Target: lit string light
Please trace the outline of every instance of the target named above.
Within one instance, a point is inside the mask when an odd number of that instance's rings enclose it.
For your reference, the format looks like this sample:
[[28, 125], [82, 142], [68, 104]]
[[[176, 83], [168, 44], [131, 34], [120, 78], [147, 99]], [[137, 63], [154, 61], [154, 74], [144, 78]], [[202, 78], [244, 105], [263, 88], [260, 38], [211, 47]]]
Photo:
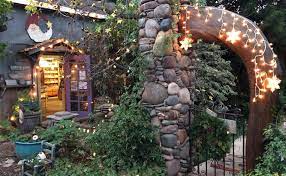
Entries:
[[[191, 15], [190, 11], [186, 11], [185, 15], [184, 16], [180, 16], [180, 19], [183, 19], [183, 34], [184, 32], [183, 38], [180, 42], [181, 46], [179, 47], [183, 49], [186, 51], [191, 47], [192, 47], [192, 40], [189, 36], [190, 34], [190, 30], [187, 29], [187, 21], [190, 20], [190, 13]], [[187, 10], [187, 6], [183, 6], [183, 10]], [[183, 14], [182, 12], [181, 14]]]
[[[197, 12], [196, 16], [200, 18], [207, 24], [210, 20], [217, 20], [220, 25], [220, 29], [218, 35], [219, 38], [234, 45], [239, 41], [243, 44], [243, 47], [250, 50], [254, 58], [250, 61], [254, 64], [255, 84], [253, 102], [255, 102], [259, 99], [263, 99], [267, 90], [274, 91], [277, 89], [280, 89], [279, 85], [281, 81], [277, 77], [275, 74], [275, 70], [277, 67], [277, 56], [274, 52], [270, 44], [265, 40], [264, 36], [259, 28], [255, 24], [248, 20], [232, 12], [223, 9], [215, 8], [221, 12], [218, 19], [215, 19], [213, 13], [214, 8], [210, 7], [204, 7], [204, 14], [199, 7], [198, 0], [196, 1], [194, 8]], [[190, 32], [187, 26], [187, 21], [190, 20], [190, 12], [187, 6], [183, 6], [182, 9], [186, 11], [184, 18], [181, 14], [180, 20], [182, 20], [183, 27], [183, 32], [185, 36]], [[266, 62], [264, 56], [266, 52], [268, 44], [271, 51], [272, 57], [271, 62]], [[225, 18], [230, 16], [232, 19], [232, 24], [228, 24], [225, 20]], [[187, 46], [181, 46], [182, 48]]]

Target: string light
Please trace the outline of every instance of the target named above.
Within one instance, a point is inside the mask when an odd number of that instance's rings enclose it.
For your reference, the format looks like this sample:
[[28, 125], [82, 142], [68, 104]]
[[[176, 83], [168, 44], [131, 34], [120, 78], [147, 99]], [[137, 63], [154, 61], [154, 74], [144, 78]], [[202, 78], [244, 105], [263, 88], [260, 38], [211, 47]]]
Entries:
[[[277, 56], [274, 52], [272, 47], [272, 43], [268, 43], [261, 31], [255, 24], [247, 19], [236, 14], [232, 12], [226, 10], [222, 8], [215, 8], [207, 7], [204, 9], [198, 7], [199, 2], [196, 0], [194, 8], [198, 13], [193, 15], [201, 18], [202, 21], [206, 23], [211, 20], [215, 20], [219, 22], [220, 26], [218, 37], [223, 40], [232, 44], [232, 45], [241, 44], [244, 49], [250, 51], [251, 58], [250, 60], [253, 65], [253, 71], [255, 79], [254, 86], [254, 96], [252, 100], [255, 104], [258, 100], [264, 99], [266, 91], [269, 90], [273, 92], [281, 87], [278, 85], [282, 82], [279, 80], [275, 74], [275, 70], [277, 67]], [[184, 6], [180, 9], [187, 12], [185, 13], [181, 13], [180, 20], [182, 25], [183, 33], [183, 37], [180, 43], [182, 49], [188, 50], [191, 46], [188, 36], [190, 32], [187, 25], [190, 18], [191, 13], [187, 6]], [[272, 57], [271, 59], [268, 58], [269, 54], [268, 49], [270, 49]], [[212, 14], [217, 14], [217, 11], [221, 12], [219, 16], [214, 15]], [[267, 50], [267, 61], [265, 56]], [[230, 23], [229, 20], [233, 20]]]

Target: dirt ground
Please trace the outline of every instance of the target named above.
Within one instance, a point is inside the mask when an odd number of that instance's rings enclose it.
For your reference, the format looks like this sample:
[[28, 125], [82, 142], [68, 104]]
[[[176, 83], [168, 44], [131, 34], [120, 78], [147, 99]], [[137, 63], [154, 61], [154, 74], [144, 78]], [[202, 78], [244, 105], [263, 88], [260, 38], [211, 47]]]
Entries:
[[18, 160], [15, 155], [14, 144], [8, 141], [4, 142], [3, 141], [1, 142], [0, 140], [0, 176], [19, 176], [21, 168], [17, 165], [18, 161]]

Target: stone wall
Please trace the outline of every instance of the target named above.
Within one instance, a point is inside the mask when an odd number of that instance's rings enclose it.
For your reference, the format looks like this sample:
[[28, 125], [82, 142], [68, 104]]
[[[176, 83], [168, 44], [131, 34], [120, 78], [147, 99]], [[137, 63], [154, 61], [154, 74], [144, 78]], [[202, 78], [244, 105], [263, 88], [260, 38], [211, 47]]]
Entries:
[[189, 149], [190, 147], [188, 134], [188, 130], [191, 120], [190, 108], [192, 104], [190, 92], [192, 88], [192, 80], [194, 76], [191, 69], [192, 61], [189, 56], [190, 53], [182, 51], [174, 34], [178, 33], [178, 27], [179, 17], [173, 11], [169, 0], [140, 0], [140, 15], [139, 24], [140, 28], [139, 35], [139, 48], [145, 59], [150, 62], [147, 72], [147, 80], [144, 85], [144, 91], [142, 95], [142, 101], [144, 105], [150, 112], [152, 125], [159, 127], [160, 131], [158, 135], [158, 142], [161, 147], [163, 156], [166, 162], [167, 176], [187, 175], [190, 169], [190, 158]]

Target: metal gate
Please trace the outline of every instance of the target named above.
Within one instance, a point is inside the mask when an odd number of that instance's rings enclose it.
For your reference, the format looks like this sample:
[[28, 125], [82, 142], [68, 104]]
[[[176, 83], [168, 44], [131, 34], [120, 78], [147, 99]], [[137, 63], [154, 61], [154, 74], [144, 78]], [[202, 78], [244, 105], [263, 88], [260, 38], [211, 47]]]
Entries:
[[[235, 112], [231, 111], [223, 112], [216, 112], [217, 116], [216, 118], [220, 118], [228, 122], [228, 121], [235, 122], [235, 133], [233, 130], [229, 130], [232, 131], [227, 133], [230, 135], [231, 141], [231, 148], [222, 158], [214, 160], [215, 159], [210, 158], [211, 153], [205, 152], [203, 153], [204, 159], [199, 164], [193, 163], [191, 165], [192, 170], [191, 175], [196, 176], [226, 176], [245, 175], [246, 165], [245, 157], [246, 149], [246, 120], [241, 113], [241, 110], [235, 109]], [[191, 146], [190, 151], [191, 161], [193, 156], [192, 151], [193, 146]], [[193, 109], [193, 112], [198, 110]], [[190, 132], [192, 129], [190, 127]], [[214, 134], [216, 131], [214, 129]]]

